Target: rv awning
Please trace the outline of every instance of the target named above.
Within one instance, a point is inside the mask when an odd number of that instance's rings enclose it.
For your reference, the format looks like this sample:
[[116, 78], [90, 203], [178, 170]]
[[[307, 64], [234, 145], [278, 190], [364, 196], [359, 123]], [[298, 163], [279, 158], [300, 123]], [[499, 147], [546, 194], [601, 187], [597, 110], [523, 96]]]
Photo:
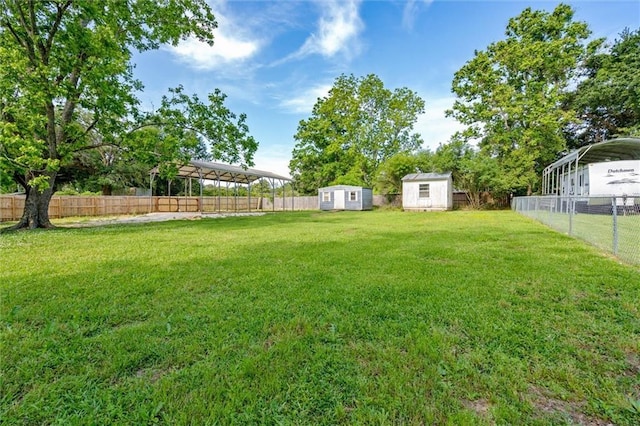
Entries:
[[[262, 178], [273, 179], [281, 181], [290, 181], [293, 179], [270, 172], [221, 163], [196, 160], [192, 160], [187, 164], [180, 167], [178, 171], [178, 176], [185, 178], [193, 178], [245, 184], [251, 183]], [[157, 167], [152, 170], [152, 174], [158, 174], [158, 169]]]

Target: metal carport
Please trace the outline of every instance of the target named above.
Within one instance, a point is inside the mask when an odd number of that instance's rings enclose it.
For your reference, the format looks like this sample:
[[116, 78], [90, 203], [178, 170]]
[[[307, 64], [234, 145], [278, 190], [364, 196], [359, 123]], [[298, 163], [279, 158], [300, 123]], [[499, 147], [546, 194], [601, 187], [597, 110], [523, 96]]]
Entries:
[[555, 162], [546, 167], [543, 172], [542, 191], [542, 195], [570, 195], [568, 194], [563, 194], [561, 180], [565, 174], [570, 176], [573, 172], [576, 176], [575, 180], [577, 183], [577, 176], [580, 165], [585, 165], [591, 163], [610, 161], [629, 160], [640, 160], [640, 138], [618, 138], [585, 146], [571, 152]]
[[[179, 167], [177, 176], [182, 178], [189, 179], [198, 178], [200, 185], [200, 211], [202, 214], [202, 205], [204, 180], [216, 181], [219, 189], [221, 188], [221, 183], [225, 182], [227, 190], [232, 182], [234, 186], [234, 193], [237, 194], [237, 185], [248, 185], [249, 211], [251, 208], [251, 184], [258, 180], [265, 179], [271, 184], [272, 192], [272, 196], [275, 200], [275, 190], [276, 182], [283, 186], [283, 198], [286, 198], [286, 187], [284, 187], [284, 182], [292, 182], [291, 178], [285, 177], [271, 172], [221, 163], [196, 160], [191, 160], [186, 164]], [[153, 185], [153, 180], [160, 170], [156, 166], [151, 172], [150, 188], [152, 189]], [[293, 207], [294, 192], [292, 187], [292, 211]], [[275, 203], [273, 203], [273, 209], [275, 212]], [[285, 208], [285, 203], [283, 203], [283, 211]], [[220, 197], [220, 191], [218, 191], [218, 197]], [[218, 206], [220, 209], [220, 202]]]

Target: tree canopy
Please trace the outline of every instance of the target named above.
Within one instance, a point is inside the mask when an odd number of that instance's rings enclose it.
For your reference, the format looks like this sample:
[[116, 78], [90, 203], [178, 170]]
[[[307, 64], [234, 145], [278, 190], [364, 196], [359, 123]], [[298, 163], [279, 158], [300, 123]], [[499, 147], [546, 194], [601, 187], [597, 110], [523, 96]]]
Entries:
[[337, 78], [327, 96], [317, 100], [310, 118], [300, 121], [297, 132], [294, 137], [296, 141], [289, 168], [301, 193], [312, 193], [320, 187], [332, 184], [352, 184], [372, 187], [375, 183], [378, 169], [381, 164], [397, 153], [415, 151], [422, 143], [420, 136], [411, 131], [418, 117], [424, 110], [424, 101], [414, 92], [405, 87], [390, 91], [376, 75], [371, 74], [364, 77], [342, 75]]
[[[142, 83], [133, 77], [132, 52], [156, 49], [163, 44], [175, 45], [189, 36], [210, 44], [214, 41], [213, 30], [218, 26], [206, 0], [172, 0], [161, 2], [146, 0], [50, 0], [0, 0], [0, 172], [9, 175], [26, 190], [27, 198], [24, 214], [17, 227], [49, 227], [48, 205], [58, 177], [62, 170], [72, 170], [86, 151], [102, 149], [130, 158], [139, 157], [158, 163], [191, 157], [211, 144], [211, 156], [229, 161], [242, 161], [250, 166], [257, 144], [248, 134], [245, 115], [237, 117], [224, 106], [225, 95], [217, 90], [205, 100], [185, 94], [181, 87], [174, 88], [162, 100], [156, 111], [142, 111], [135, 93], [142, 89]], [[154, 131], [140, 132], [152, 127]]]
[[578, 122], [570, 123], [566, 130], [566, 134], [570, 147], [574, 148], [606, 140], [617, 136], [640, 135], [640, 28], [633, 31], [626, 28], [612, 44], [603, 48], [603, 40], [597, 40], [590, 44], [589, 53], [581, 71], [583, 77], [567, 101], [567, 108], [576, 110]]
[[487, 156], [496, 159], [505, 185], [516, 191], [531, 193], [539, 183], [541, 170], [566, 148], [563, 129], [576, 118], [572, 110], [562, 109], [569, 86], [586, 51], [584, 42], [590, 33], [586, 23], [573, 21], [573, 10], [568, 5], [560, 4], [552, 12], [538, 11], [527, 8], [518, 16], [509, 20], [504, 40], [490, 44], [486, 50], [476, 52], [474, 57], [455, 73], [452, 89], [458, 98], [448, 113], [469, 128], [458, 136], [467, 141], [478, 141], [478, 145]]

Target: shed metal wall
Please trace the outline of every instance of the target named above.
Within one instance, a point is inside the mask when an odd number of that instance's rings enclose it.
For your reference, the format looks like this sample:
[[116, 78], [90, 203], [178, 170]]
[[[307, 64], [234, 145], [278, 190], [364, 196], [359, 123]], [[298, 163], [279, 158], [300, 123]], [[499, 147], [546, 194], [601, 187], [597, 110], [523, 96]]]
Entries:
[[367, 188], [363, 188], [362, 190], [361, 207], [362, 210], [372, 210], [373, 208], [373, 193], [372, 189]]
[[[335, 196], [334, 191], [330, 190], [327, 188], [322, 188], [319, 190], [318, 199], [318, 203], [320, 210], [333, 210], [334, 208], [334, 200]], [[323, 192], [329, 192], [330, 196], [329, 194], [330, 200], [328, 201], [323, 201]]]
[[[335, 186], [326, 187], [318, 189], [318, 203], [320, 210], [333, 210], [342, 205], [345, 207], [339, 210], [371, 210], [373, 207], [373, 193], [371, 189], [354, 186], [342, 185], [337, 185]], [[349, 201], [349, 193], [354, 191], [357, 193], [357, 200], [353, 201]], [[323, 193], [327, 191], [330, 195], [330, 201], [323, 201]], [[340, 196], [344, 203], [336, 203], [336, 196]]]

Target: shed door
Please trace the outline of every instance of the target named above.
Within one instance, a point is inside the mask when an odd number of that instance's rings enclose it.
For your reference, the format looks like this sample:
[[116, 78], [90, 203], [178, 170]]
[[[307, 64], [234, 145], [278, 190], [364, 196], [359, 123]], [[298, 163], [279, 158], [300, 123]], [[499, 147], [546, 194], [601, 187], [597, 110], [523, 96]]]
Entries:
[[344, 209], [345, 207], [345, 191], [343, 190], [336, 190], [334, 193], [334, 209]]

